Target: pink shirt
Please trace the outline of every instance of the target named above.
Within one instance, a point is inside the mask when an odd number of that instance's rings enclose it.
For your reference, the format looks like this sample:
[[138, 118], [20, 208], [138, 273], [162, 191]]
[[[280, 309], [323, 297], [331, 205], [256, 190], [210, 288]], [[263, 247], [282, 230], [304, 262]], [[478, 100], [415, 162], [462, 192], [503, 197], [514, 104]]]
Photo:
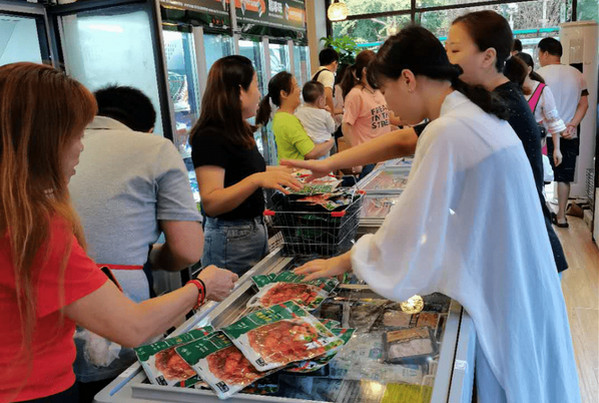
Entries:
[[391, 128], [389, 118], [388, 110], [383, 94], [378, 90], [372, 91], [366, 88], [359, 86], [355, 86], [345, 98], [343, 122], [352, 125], [352, 132], [354, 139], [352, 146], [358, 145], [389, 132]]

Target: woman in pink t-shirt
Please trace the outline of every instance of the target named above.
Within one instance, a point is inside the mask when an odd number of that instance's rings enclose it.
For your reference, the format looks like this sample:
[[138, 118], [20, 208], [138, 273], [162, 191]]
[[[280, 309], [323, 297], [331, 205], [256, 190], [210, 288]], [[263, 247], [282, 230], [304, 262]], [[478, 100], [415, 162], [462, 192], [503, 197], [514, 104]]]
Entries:
[[[341, 84], [344, 101], [344, 111], [342, 123], [342, 131], [345, 138], [351, 147], [361, 144], [391, 131], [391, 124], [389, 112], [383, 94], [378, 90], [373, 89], [368, 83], [366, 67], [375, 57], [375, 53], [370, 50], [364, 50], [357, 55], [355, 64], [349, 68]], [[374, 165], [367, 165], [362, 168], [360, 179], [368, 174], [373, 169]]]

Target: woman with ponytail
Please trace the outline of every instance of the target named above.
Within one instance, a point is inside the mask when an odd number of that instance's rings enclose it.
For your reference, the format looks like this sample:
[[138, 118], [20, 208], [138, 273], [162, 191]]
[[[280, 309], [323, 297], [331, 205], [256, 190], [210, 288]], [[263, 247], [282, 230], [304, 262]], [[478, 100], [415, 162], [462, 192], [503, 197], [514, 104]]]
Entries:
[[[372, 50], [363, 50], [356, 57], [355, 64], [349, 67], [340, 84], [344, 101], [344, 111], [342, 123], [342, 129], [343, 137], [351, 148], [390, 132], [393, 124], [400, 125], [399, 119], [392, 120], [385, 99], [379, 90], [371, 87], [367, 79], [367, 68], [369, 64], [377, 56]], [[374, 169], [374, 164], [369, 164], [361, 167], [359, 179], [364, 177]]]
[[312, 141], [299, 120], [294, 114], [300, 103], [301, 90], [294, 76], [290, 72], [282, 71], [271, 78], [268, 84], [268, 93], [260, 103], [256, 118], [256, 125], [266, 125], [270, 120], [272, 112], [271, 103], [278, 107], [273, 118], [272, 128], [277, 146], [278, 162], [282, 159], [299, 160], [320, 158], [327, 154], [334, 144], [333, 139], [317, 144]]
[[450, 28], [446, 44], [447, 54], [451, 62], [460, 65], [465, 72], [459, 78], [471, 85], [480, 85], [499, 96], [505, 103], [509, 111], [509, 122], [521, 141], [533, 172], [539, 202], [543, 212], [546, 230], [551, 242], [552, 252], [558, 273], [568, 268], [562, 246], [552, 226], [552, 216], [547, 206], [543, 193], [544, 182], [541, 140], [541, 132], [531, 111], [518, 85], [510, 81], [503, 73], [506, 61], [510, 55], [513, 39], [512, 31], [507, 20], [493, 11], [480, 11], [467, 14], [456, 19]]
[[577, 375], [564, 301], [539, 206], [532, 173], [520, 140], [508, 123], [506, 109], [497, 96], [480, 87], [471, 87], [459, 79], [463, 69], [450, 63], [443, 47], [433, 34], [421, 27], [410, 26], [386, 41], [369, 67], [374, 83], [381, 89], [390, 108], [409, 123], [432, 120], [419, 137], [411, 174], [406, 188], [376, 234], [368, 234], [359, 239], [350, 252], [330, 259], [312, 261], [297, 269], [297, 273], [308, 275], [305, 280], [336, 275], [352, 270], [378, 294], [396, 301], [405, 300], [415, 294], [442, 293], [458, 301], [471, 316], [477, 333], [475, 368], [478, 402], [579, 402]]
[[83, 85], [49, 66], [26, 63], [16, 63], [0, 66], [0, 324], [0, 402], [30, 401], [70, 403], [79, 401], [73, 368], [76, 352], [73, 336], [76, 324], [126, 347], [136, 347], [166, 331], [182, 316], [206, 299], [221, 300], [229, 294], [237, 278], [236, 274], [211, 266], [197, 277], [204, 282], [190, 283], [166, 295], [136, 304], [121, 292], [86, 254], [82, 228], [70, 201], [67, 184], [75, 171], [83, 146], [81, 141], [85, 127], [92, 121], [97, 109], [95, 98]]
[[560, 150], [560, 138], [562, 134], [566, 129], [566, 125], [560, 117], [558, 112], [553, 94], [550, 88], [546, 86], [543, 79], [533, 70], [534, 64], [532, 57], [525, 53], [519, 52], [508, 60], [505, 67], [504, 72], [507, 78], [519, 85], [530, 108], [541, 130], [542, 136], [542, 153], [547, 156], [546, 137], [546, 133], [550, 133], [553, 143], [558, 146], [553, 148], [553, 166], [559, 166], [562, 161], [562, 154]]
[[191, 132], [192, 146], [192, 155], [202, 201], [203, 211], [207, 216], [204, 223], [205, 241], [203, 256], [201, 260], [202, 265], [212, 264], [229, 269], [241, 276], [262, 259], [268, 252], [267, 230], [263, 220], [264, 202], [263, 189], [275, 189], [286, 192], [285, 187], [299, 189], [300, 185], [287, 169], [267, 166], [255, 143], [253, 134], [256, 129], [246, 121], [255, 115], [260, 98], [256, 73], [250, 60], [246, 57], [235, 55], [219, 59], [211, 67], [202, 101], [200, 117]]

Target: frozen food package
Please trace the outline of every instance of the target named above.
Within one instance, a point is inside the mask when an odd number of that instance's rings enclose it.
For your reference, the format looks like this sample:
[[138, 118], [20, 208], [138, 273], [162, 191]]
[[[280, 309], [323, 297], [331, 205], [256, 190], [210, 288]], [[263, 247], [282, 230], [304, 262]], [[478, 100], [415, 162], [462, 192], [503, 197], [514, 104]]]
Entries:
[[214, 330], [210, 325], [205, 327], [194, 329], [189, 332], [151, 344], [135, 348], [136, 355], [150, 382], [157, 385], [189, 387], [194, 385], [201, 381], [196, 372], [184, 361], [175, 353], [175, 347], [181, 346], [207, 336]]
[[308, 170], [300, 170], [294, 174], [299, 181], [302, 182], [303, 186], [300, 190], [291, 192], [291, 194], [304, 195], [312, 195], [324, 193], [331, 193], [340, 185], [342, 181], [333, 175], [327, 175], [323, 177], [315, 179], [309, 182], [305, 181], [312, 173]]
[[429, 327], [432, 329], [436, 329], [439, 319], [440, 314], [433, 312], [422, 312], [418, 314], [417, 325], [417, 327]]
[[355, 329], [340, 328], [341, 323], [334, 320], [326, 319], [321, 321], [324, 326], [331, 330], [332, 333], [343, 341], [342, 345], [320, 356], [307, 360], [296, 362], [291, 364], [285, 369], [287, 372], [300, 373], [308, 373], [316, 371], [328, 364], [336, 355], [339, 351], [351, 338], [355, 331]]
[[413, 361], [429, 357], [437, 353], [437, 346], [434, 341], [431, 329], [427, 327], [419, 327], [415, 328], [395, 330], [384, 333], [384, 339], [385, 361], [391, 363], [401, 363]]
[[235, 347], [222, 331], [216, 331], [206, 337], [176, 348], [176, 353], [199, 374], [202, 379], [212, 388], [220, 399], [225, 399], [261, 378], [271, 375], [272, 371], [262, 372], [257, 371], [236, 346]]
[[384, 349], [383, 342], [383, 332], [378, 331], [374, 331], [370, 333], [355, 333], [351, 339], [337, 354], [330, 362], [328, 366], [329, 372], [328, 377], [332, 379], [355, 380], [368, 380], [380, 382], [386, 384], [390, 383], [401, 382], [420, 385], [423, 374], [423, 365], [400, 365], [388, 363], [383, 360]]
[[261, 275], [252, 277], [252, 280], [258, 288], [259, 292], [255, 296], [251, 298], [247, 305], [249, 307], [267, 307], [292, 300], [310, 310], [316, 309], [330, 294], [337, 287], [339, 280], [332, 278], [323, 278], [307, 282], [303, 281], [306, 276], [294, 274], [292, 271], [284, 271], [277, 274]]
[[294, 301], [290, 301], [260, 310], [247, 315], [222, 330], [241, 351], [257, 370], [262, 371], [283, 367], [292, 362], [310, 359], [328, 352], [342, 345], [343, 341], [329, 330], [323, 324]]
[[374, 300], [362, 299], [364, 300], [351, 301], [349, 308], [349, 317], [347, 322], [343, 321], [343, 325], [352, 328], [357, 328], [359, 332], [369, 332], [381, 313], [383, 312], [387, 301], [383, 300]]

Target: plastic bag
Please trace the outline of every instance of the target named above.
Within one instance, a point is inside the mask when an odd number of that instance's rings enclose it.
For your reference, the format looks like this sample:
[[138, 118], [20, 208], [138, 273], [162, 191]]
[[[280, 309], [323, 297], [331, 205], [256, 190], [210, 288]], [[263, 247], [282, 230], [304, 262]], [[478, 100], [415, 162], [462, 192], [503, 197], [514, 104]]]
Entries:
[[310, 310], [316, 309], [329, 295], [336, 287], [340, 281], [332, 278], [325, 278], [307, 282], [302, 280], [306, 277], [302, 275], [297, 275], [290, 271], [285, 271], [277, 274], [261, 275], [252, 277], [252, 280], [260, 291], [255, 296], [251, 298], [247, 305], [249, 307], [267, 307], [292, 300]]
[[336, 336], [313, 316], [292, 300], [284, 303], [254, 312], [242, 318], [233, 324], [222, 329], [225, 333], [257, 370], [262, 371], [283, 367], [292, 362], [310, 359], [328, 352], [342, 345], [343, 341]]
[[84, 357], [87, 362], [97, 367], [108, 367], [114, 360], [118, 358], [122, 347], [118, 344], [104, 338], [86, 329], [79, 328], [74, 337], [76, 339], [80, 339], [84, 341]]
[[179, 347], [175, 348], [176, 353], [197, 372], [202, 379], [212, 388], [220, 399], [225, 399], [261, 378], [268, 376], [274, 371], [261, 372], [257, 371], [236, 346], [234, 346], [224, 333], [217, 331], [206, 337]]
[[318, 357], [311, 359], [290, 364], [285, 370], [288, 372], [297, 373], [308, 373], [316, 371], [328, 364], [336, 355], [339, 351], [351, 338], [355, 331], [355, 329], [349, 329], [341, 328], [341, 323], [334, 320], [326, 319], [321, 321], [332, 333], [343, 341], [344, 344]]
[[144, 346], [138, 347], [134, 349], [139, 361], [152, 384], [168, 386], [173, 386], [190, 387], [202, 381], [201, 380], [194, 369], [192, 368], [176, 354], [175, 347], [184, 345], [207, 336], [214, 330], [210, 325], [202, 328], [194, 329], [187, 333], [161, 341]]

